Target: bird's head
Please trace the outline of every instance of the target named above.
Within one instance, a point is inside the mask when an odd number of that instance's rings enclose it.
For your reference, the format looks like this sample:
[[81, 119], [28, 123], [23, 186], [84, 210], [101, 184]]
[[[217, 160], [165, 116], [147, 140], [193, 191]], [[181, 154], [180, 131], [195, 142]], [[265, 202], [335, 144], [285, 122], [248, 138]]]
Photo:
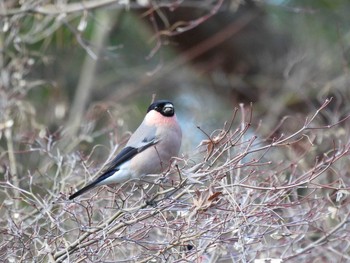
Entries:
[[152, 110], [154, 110], [166, 117], [170, 117], [174, 116], [175, 112], [174, 106], [173, 103], [167, 100], [159, 100], [157, 101], [156, 101], [150, 105], [147, 111], [147, 113], [151, 111]]

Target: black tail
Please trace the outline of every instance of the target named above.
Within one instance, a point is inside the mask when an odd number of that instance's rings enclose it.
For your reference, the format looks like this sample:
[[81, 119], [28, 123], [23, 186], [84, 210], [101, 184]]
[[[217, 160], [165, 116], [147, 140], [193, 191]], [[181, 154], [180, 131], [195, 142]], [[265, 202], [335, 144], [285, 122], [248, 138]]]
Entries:
[[94, 181], [89, 184], [78, 191], [70, 196], [69, 199], [70, 200], [71, 200], [84, 193], [87, 191], [88, 191], [96, 186], [101, 185], [99, 183], [111, 176], [116, 172], [118, 171], [117, 167], [116, 169], [110, 169], [105, 172]]
[[78, 196], [95, 187], [102, 184], [99, 184], [99, 183], [111, 176], [116, 172], [119, 170], [117, 169], [109, 169], [96, 179], [92, 182], [86, 186], [79, 190], [75, 193], [70, 196], [69, 199], [70, 200], [71, 200]]
[[92, 182], [92, 183], [84, 187], [73, 194], [69, 197], [69, 200], [71, 200], [82, 194], [95, 187], [96, 186], [97, 186], [96, 182]]

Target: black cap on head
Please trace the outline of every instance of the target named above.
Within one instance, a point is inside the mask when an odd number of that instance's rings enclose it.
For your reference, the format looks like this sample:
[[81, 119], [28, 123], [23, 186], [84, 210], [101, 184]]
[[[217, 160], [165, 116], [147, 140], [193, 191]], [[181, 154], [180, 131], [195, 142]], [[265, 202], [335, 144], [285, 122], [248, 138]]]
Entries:
[[174, 116], [175, 112], [175, 110], [172, 102], [167, 100], [159, 100], [157, 101], [156, 101], [150, 105], [147, 111], [147, 113], [152, 110], [158, 111], [160, 113], [164, 116], [169, 117]]

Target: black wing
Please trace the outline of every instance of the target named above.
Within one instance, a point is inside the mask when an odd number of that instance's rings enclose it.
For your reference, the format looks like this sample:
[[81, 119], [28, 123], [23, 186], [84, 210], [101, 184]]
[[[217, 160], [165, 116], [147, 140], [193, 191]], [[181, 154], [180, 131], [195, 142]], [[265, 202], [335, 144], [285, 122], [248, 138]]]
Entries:
[[[131, 159], [137, 154], [143, 151], [149, 147], [156, 144], [159, 141], [154, 137], [150, 138], [144, 138], [142, 142], [139, 147], [136, 147], [128, 146], [123, 149], [109, 164], [107, 169], [106, 169], [104, 173], [106, 173], [110, 171], [110, 170], [114, 170], [119, 166], [127, 161]], [[99, 178], [103, 176], [103, 174], [99, 177]]]
[[69, 198], [71, 200], [78, 196], [95, 187], [99, 183], [112, 175], [119, 170], [119, 166], [127, 161], [131, 159], [137, 154], [143, 151], [149, 147], [156, 144], [159, 141], [154, 137], [150, 140], [146, 138], [141, 142], [143, 143], [140, 147], [136, 148], [128, 146], [123, 149], [110, 163], [107, 169], [96, 179], [95, 180], [76, 192], [76, 193], [72, 194]]
[[[130, 147], [126, 147], [122, 149], [122, 150], [108, 165], [107, 170], [106, 168], [105, 172], [115, 169], [115, 167], [120, 166], [120, 165], [134, 157], [139, 151], [138, 152], [138, 148]], [[102, 176], [101, 174], [100, 178]]]

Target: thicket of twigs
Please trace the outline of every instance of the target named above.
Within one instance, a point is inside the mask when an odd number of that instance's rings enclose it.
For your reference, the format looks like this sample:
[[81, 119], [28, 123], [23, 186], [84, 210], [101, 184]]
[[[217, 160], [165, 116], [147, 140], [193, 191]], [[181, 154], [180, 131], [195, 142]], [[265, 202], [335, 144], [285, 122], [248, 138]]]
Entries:
[[[141, 185], [130, 182], [116, 187], [100, 187], [73, 201], [67, 200], [70, 193], [97, 174], [102, 165], [96, 164], [96, 154], [102, 147], [111, 157], [123, 146], [116, 139], [116, 132], [98, 126], [99, 116], [83, 116], [76, 136], [71, 136], [68, 125], [52, 132], [41, 121], [42, 113], [36, 111], [36, 103], [30, 97], [30, 90], [46, 83], [28, 78], [33, 61], [27, 51], [30, 39], [18, 39], [20, 24], [27, 20], [26, 14], [43, 15], [49, 33], [55, 32], [55, 22], [66, 21], [59, 9], [27, 1], [22, 10], [14, 8], [3, 17], [1, 43], [7, 49], [1, 53], [0, 113], [0, 257], [9, 262], [254, 262], [311, 261], [341, 262], [350, 261], [349, 225], [350, 211], [349, 112], [341, 108], [347, 103], [341, 95], [319, 101], [319, 108], [305, 116], [296, 115], [282, 118], [276, 127], [269, 127], [265, 121], [254, 118], [254, 105], [236, 108], [223, 126], [208, 134], [197, 148], [174, 159], [173, 167], [161, 175], [145, 179]], [[109, 147], [98, 145], [96, 138], [102, 135], [110, 138]], [[29, 32], [44, 36], [34, 25]], [[86, 143], [96, 145], [93, 149], [83, 147]]]
[[[3, 155], [8, 156], [9, 166], [5, 171], [5, 177], [1, 184], [1, 194], [3, 198], [1, 222], [2, 229], [1, 254], [11, 262], [29, 261], [72, 262], [131, 262], [158, 262], [162, 261], [177, 262], [246, 262], [256, 259], [275, 258], [277, 262], [296, 258], [303, 261], [313, 258], [318, 259], [322, 250], [322, 260], [330, 262], [348, 260], [348, 224], [350, 212], [349, 199], [349, 161], [348, 157], [350, 145], [346, 128], [347, 117], [333, 122], [326, 117], [327, 107], [331, 100], [326, 100], [320, 108], [303, 121], [286, 119], [285, 123], [295, 122], [295, 131], [263, 139], [256, 135], [258, 126], [251, 118], [251, 109], [247, 112], [241, 111], [221, 129], [216, 131], [201, 143], [202, 150], [195, 153], [203, 158], [201, 162], [190, 161], [194, 153], [176, 159], [174, 167], [151, 183], [145, 183], [140, 187], [131, 183], [113, 188], [102, 187], [72, 202], [67, 200], [71, 187], [92, 173], [90, 154], [83, 158], [74, 151], [62, 154], [56, 146], [58, 142], [47, 136], [26, 147], [22, 152], [11, 152], [11, 145], [17, 143], [16, 126], [8, 125], [2, 129], [9, 148]], [[20, 160], [34, 158], [33, 155], [40, 155], [40, 170], [27, 172], [20, 175], [12, 174], [10, 167], [16, 167]]]

